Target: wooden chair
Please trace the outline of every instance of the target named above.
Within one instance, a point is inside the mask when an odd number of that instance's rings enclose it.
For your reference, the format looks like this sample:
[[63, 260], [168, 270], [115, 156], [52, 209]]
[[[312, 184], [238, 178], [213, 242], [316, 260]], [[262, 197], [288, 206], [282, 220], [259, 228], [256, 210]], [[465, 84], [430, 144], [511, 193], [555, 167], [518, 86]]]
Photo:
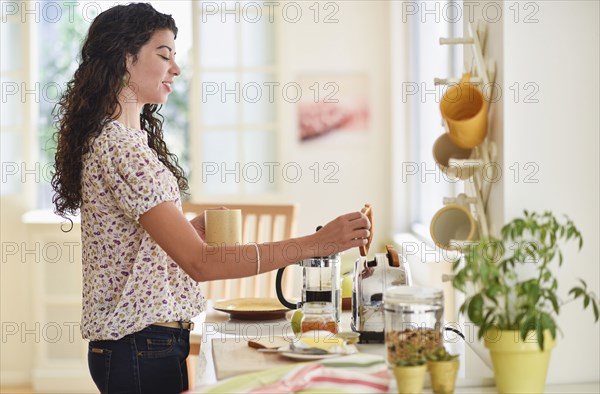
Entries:
[[[226, 204], [228, 209], [242, 209], [242, 239], [243, 243], [255, 242], [259, 243], [268, 242], [273, 242], [290, 238], [294, 235], [296, 209], [296, 205], [261, 205], [239, 204]], [[220, 280], [201, 283], [201, 289], [206, 299], [236, 298], [249, 297], [276, 297], [275, 284], [276, 270], [247, 278]], [[200, 346], [201, 342], [197, 335], [192, 335], [190, 339], [190, 356], [187, 360], [188, 375], [191, 389], [195, 381], [195, 369], [196, 359], [200, 352]], [[206, 204], [183, 203], [183, 212], [190, 219], [208, 209], [221, 207], [225, 204]], [[283, 288], [290, 289], [294, 278], [294, 272], [288, 268], [285, 273]]]

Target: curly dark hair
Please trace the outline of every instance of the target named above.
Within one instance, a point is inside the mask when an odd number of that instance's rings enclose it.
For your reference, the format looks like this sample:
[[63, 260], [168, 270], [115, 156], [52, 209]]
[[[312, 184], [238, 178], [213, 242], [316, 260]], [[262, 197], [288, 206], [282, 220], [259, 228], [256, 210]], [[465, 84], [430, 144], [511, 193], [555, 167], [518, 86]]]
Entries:
[[[169, 29], [176, 38], [178, 30], [172, 17], [158, 12], [150, 4], [136, 3], [115, 6], [99, 14], [92, 23], [82, 47], [80, 63], [55, 110], [55, 122], [57, 130], [54, 135], [57, 145], [53, 177], [51, 183], [55, 192], [53, 199], [56, 214], [65, 217], [69, 214], [76, 214], [80, 207], [82, 198], [81, 189], [82, 157], [88, 152], [92, 142], [100, 133], [113, 114], [120, 114], [122, 109], [117, 99], [126, 73], [126, 55], [132, 55], [136, 59], [141, 47], [148, 42], [156, 31]], [[148, 144], [157, 154], [159, 159], [174, 175], [182, 192], [188, 190], [188, 183], [177, 157], [169, 151], [164, 141], [162, 129], [163, 117], [159, 113], [161, 106], [156, 104], [146, 104], [140, 115], [141, 128], [148, 134]]]

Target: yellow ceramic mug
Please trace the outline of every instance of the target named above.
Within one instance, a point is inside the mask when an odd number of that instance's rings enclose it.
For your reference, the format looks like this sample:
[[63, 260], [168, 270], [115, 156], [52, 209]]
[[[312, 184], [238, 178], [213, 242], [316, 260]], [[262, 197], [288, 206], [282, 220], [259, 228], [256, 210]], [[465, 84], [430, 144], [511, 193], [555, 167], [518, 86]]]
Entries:
[[480, 90], [474, 84], [469, 82], [470, 78], [470, 74], [466, 73], [463, 77], [460, 82], [456, 85], [449, 87], [442, 98], [440, 105], [441, 114], [447, 126], [449, 136], [453, 143], [459, 147], [467, 149], [473, 148], [483, 142], [487, 133], [487, 120], [488, 104]]
[[241, 210], [237, 209], [216, 209], [214, 210], [207, 210], [204, 212], [205, 216], [205, 220], [206, 242], [221, 245], [231, 246], [242, 244], [242, 217]]

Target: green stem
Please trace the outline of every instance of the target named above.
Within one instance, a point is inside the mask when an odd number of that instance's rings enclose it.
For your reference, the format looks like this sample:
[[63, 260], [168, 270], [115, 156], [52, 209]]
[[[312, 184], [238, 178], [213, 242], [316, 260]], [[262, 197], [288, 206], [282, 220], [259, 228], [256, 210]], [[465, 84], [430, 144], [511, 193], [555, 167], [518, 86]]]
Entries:
[[509, 294], [508, 290], [505, 294], [505, 310], [507, 321], [507, 327], [509, 330], [512, 326], [512, 324], [509, 309]]
[[[498, 281], [503, 291], [505, 299], [505, 303], [504, 307], [505, 311], [507, 329], [510, 329], [512, 326], [510, 314], [509, 302], [510, 290], [509, 286], [507, 286], [506, 281], [504, 269], [502, 269], [498, 278]], [[503, 267], [506, 268], [506, 266]]]

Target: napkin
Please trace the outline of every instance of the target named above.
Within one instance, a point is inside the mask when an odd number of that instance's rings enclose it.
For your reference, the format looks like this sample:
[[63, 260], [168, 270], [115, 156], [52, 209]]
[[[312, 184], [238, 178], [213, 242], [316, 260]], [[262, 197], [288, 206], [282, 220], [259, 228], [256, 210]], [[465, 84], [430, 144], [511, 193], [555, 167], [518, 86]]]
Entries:
[[382, 357], [363, 353], [321, 360], [316, 362], [295, 364], [243, 375], [231, 378], [210, 386], [199, 387], [191, 392], [214, 393], [263, 393], [268, 394], [313, 392], [321, 390], [331, 393], [375, 393], [388, 392], [390, 379], [385, 361]]

